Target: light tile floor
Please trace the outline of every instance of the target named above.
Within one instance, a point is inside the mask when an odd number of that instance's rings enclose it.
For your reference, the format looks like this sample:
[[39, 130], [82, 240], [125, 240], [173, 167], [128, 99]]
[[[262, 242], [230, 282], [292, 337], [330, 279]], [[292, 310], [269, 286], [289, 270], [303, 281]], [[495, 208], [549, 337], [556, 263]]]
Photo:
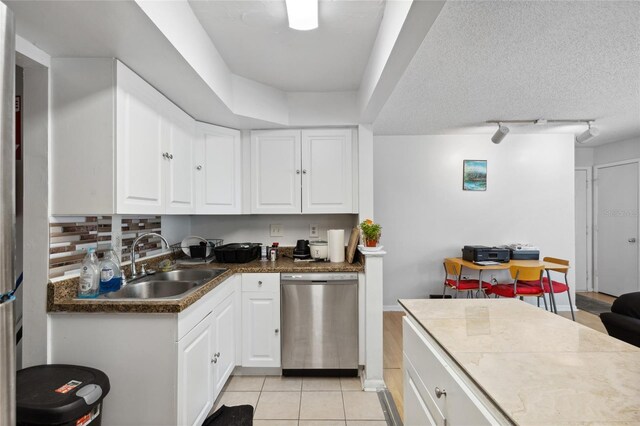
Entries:
[[362, 392], [359, 378], [298, 378], [274, 376], [233, 376], [214, 405], [214, 411], [222, 405], [230, 406], [248, 404], [254, 407], [254, 426], [387, 426], [384, 415], [376, 392]]

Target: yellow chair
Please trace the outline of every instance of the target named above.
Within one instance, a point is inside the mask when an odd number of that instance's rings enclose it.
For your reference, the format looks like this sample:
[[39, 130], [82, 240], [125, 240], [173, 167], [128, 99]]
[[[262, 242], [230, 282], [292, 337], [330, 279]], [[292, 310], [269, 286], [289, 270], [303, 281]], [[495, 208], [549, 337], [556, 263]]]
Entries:
[[445, 289], [450, 288], [456, 291], [456, 299], [460, 291], [464, 291], [467, 292], [467, 297], [473, 297], [473, 291], [479, 291], [483, 289], [485, 296], [489, 290], [490, 292], [491, 284], [483, 282], [481, 287], [478, 279], [462, 279], [462, 267], [459, 263], [446, 259], [443, 263], [445, 271], [445, 277], [443, 289], [443, 298], [447, 290]]
[[522, 300], [525, 297], [537, 297], [539, 302], [539, 298], [543, 297], [545, 308], [548, 310], [546, 299], [544, 297], [544, 289], [542, 283], [542, 278], [544, 271], [544, 266], [511, 266], [509, 270], [514, 283], [492, 285], [491, 289], [491, 293], [497, 296], [514, 298], [518, 297]]
[[[550, 294], [550, 301], [552, 310], [557, 314], [557, 308], [554, 295], [566, 292], [570, 307], [572, 318], [575, 322], [575, 316], [570, 295], [570, 290], [568, 282], [568, 268], [556, 269], [550, 267], [549, 271], [560, 273], [564, 275], [564, 283], [558, 281], [552, 280], [549, 283], [550, 275], [542, 278], [542, 286], [545, 293]], [[544, 257], [543, 261], [567, 266], [571, 263], [568, 260], [550, 257]]]

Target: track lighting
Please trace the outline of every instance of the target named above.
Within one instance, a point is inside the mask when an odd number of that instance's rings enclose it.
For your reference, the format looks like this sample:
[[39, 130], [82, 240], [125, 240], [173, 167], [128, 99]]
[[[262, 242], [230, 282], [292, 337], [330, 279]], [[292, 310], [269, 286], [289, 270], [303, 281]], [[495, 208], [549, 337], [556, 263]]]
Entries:
[[588, 121], [588, 129], [576, 137], [576, 142], [580, 144], [582, 144], [588, 141], [594, 137], [598, 136], [600, 132], [598, 128], [592, 127], [592, 121]]
[[559, 124], [571, 125], [579, 123], [586, 123], [589, 128], [574, 139], [577, 143], [582, 144], [599, 135], [601, 130], [593, 126], [595, 119], [540, 119], [526, 120], [514, 120], [486, 121], [487, 124], [493, 124], [498, 125], [498, 128], [491, 138], [491, 141], [495, 144], [499, 144], [506, 136], [510, 130], [505, 124], [506, 123], [520, 125], [536, 125], [541, 126]]
[[496, 132], [494, 134], [491, 139], [494, 144], [499, 144], [506, 136], [509, 132], [509, 128], [508, 127], [501, 124], [502, 123], [496, 123], [498, 124], [498, 128]]

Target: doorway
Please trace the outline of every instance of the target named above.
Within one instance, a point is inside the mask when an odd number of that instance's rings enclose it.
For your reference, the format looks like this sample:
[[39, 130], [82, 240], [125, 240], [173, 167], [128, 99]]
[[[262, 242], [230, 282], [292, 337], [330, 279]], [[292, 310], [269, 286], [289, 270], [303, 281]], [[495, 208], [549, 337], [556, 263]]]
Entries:
[[591, 291], [593, 287], [592, 282], [592, 217], [592, 195], [591, 191], [592, 171], [591, 167], [576, 167], [575, 172], [575, 243], [576, 251], [575, 274], [575, 291], [580, 292]]
[[595, 253], [596, 272], [595, 277], [595, 289], [599, 292], [614, 296], [640, 290], [640, 253], [638, 249], [638, 231], [640, 227], [639, 207], [640, 191], [640, 160], [631, 160], [630, 161], [601, 165], [595, 167], [596, 232]]

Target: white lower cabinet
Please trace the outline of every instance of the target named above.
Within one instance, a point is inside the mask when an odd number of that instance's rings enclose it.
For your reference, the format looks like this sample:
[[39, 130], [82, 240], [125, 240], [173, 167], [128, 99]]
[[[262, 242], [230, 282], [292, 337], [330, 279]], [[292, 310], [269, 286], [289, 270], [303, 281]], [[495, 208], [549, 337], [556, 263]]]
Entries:
[[447, 357], [432, 338], [410, 319], [404, 317], [403, 325], [404, 425], [409, 426], [442, 425], [495, 425], [503, 423], [500, 415], [495, 407], [485, 399], [480, 390], [476, 389], [458, 373], [454, 367], [454, 362]]
[[[235, 294], [231, 293], [214, 306], [210, 328], [212, 339], [211, 353], [213, 392], [213, 399], [215, 400], [219, 394], [236, 366], [236, 331], [235, 323], [236, 319], [236, 310], [241, 308], [235, 305]], [[237, 291], [241, 291], [238, 287]]]
[[211, 312], [200, 323], [178, 342], [178, 386], [177, 390], [178, 402], [178, 425], [200, 425], [204, 420], [212, 407], [214, 399], [213, 394], [214, 389], [211, 371], [211, 349], [212, 345]]
[[226, 381], [236, 367], [240, 325], [241, 275], [234, 275], [219, 285], [187, 309], [177, 314], [157, 313], [57, 313], [50, 315], [51, 363], [60, 363], [84, 365], [100, 369], [110, 378], [111, 390], [106, 399], [102, 422], [103, 426], [199, 426], [207, 416]]
[[[250, 273], [242, 275], [242, 367], [280, 367], [281, 363], [280, 340], [280, 305], [279, 274], [257, 274]], [[252, 289], [246, 292], [245, 289]]]

